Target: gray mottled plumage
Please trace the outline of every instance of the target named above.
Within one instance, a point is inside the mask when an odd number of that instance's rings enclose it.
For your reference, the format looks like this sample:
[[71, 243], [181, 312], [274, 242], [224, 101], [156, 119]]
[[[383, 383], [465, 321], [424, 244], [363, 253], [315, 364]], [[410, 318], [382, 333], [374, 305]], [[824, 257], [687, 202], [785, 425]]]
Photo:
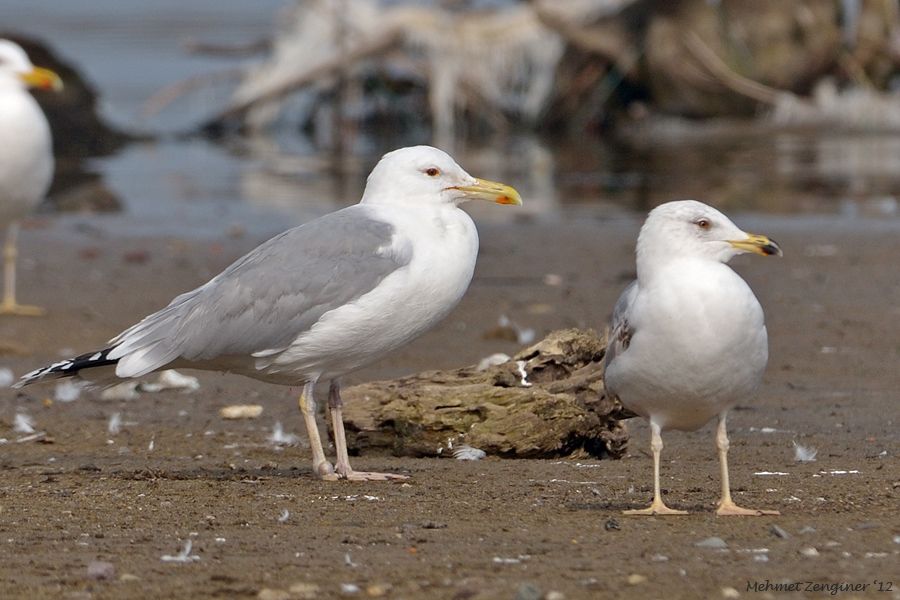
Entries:
[[622, 293], [615, 304], [610, 322], [610, 326], [604, 363], [607, 368], [616, 357], [626, 350], [633, 332], [627, 318], [631, 306], [638, 292], [638, 283], [636, 279], [628, 285]]

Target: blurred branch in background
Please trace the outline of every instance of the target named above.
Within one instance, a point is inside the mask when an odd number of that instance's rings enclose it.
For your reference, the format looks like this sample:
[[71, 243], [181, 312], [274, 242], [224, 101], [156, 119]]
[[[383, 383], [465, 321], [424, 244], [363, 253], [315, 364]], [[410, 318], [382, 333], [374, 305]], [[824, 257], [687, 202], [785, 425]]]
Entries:
[[[715, 0], [592, 0], [507, 2], [493, 9], [472, 9], [466, 1], [429, 5], [373, 0], [299, 1], [280, 18], [266, 58], [244, 72], [229, 102], [197, 130], [208, 133], [236, 130], [261, 131], [287, 123], [340, 147], [361, 127], [394, 131], [426, 127], [431, 140], [450, 149], [458, 138], [505, 133], [516, 129], [562, 135], [639, 124], [649, 116], [703, 119], [722, 117], [751, 118], [779, 126], [829, 125], [863, 129], [900, 128], [900, 102], [894, 92], [900, 61], [900, 25], [897, 0]], [[162, 100], [169, 101], [203, 84], [203, 78], [168, 89]]]
[[260, 55], [271, 50], [271, 38], [265, 38], [249, 42], [233, 44], [212, 43], [195, 40], [189, 40], [183, 44], [185, 51], [191, 54], [222, 57], [239, 57], [241, 58]]
[[201, 74], [178, 81], [159, 90], [144, 102], [140, 112], [141, 118], [151, 118], [183, 96], [193, 91], [222, 83], [238, 83], [246, 76], [246, 70], [241, 68], [234, 68], [214, 72]]

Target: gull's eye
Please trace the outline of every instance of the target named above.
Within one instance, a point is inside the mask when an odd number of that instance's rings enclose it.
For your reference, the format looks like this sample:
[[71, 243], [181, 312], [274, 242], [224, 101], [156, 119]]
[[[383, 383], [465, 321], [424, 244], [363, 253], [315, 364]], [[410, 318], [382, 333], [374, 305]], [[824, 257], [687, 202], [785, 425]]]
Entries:
[[425, 170], [425, 174], [429, 176], [430, 177], [436, 177], [440, 175], [441, 173], [440, 169], [439, 169], [435, 167], [430, 167]]
[[711, 226], [711, 223], [709, 219], [703, 218], [701, 218], [696, 221], [696, 225], [701, 229], [705, 231], [705, 230], [709, 230]]

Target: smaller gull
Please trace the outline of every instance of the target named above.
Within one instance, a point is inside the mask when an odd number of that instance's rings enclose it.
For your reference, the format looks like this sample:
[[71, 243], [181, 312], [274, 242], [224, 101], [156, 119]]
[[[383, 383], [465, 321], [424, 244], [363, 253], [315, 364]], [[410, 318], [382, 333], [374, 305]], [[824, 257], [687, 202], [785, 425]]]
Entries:
[[27, 88], [58, 91], [62, 89], [62, 82], [59, 76], [50, 70], [34, 66], [23, 49], [12, 41], [0, 39], [0, 226], [6, 226], [7, 230], [3, 252], [4, 264], [4, 292], [0, 308], [0, 314], [39, 316], [45, 312], [41, 308], [17, 304], [16, 298], [16, 269], [18, 220], [25, 216], [43, 200], [52, 180], [54, 165], [50, 127], [41, 109]]
[[[404, 345], [442, 320], [462, 298], [473, 275], [479, 241], [473, 221], [458, 205], [472, 199], [519, 205], [521, 196], [510, 186], [471, 177], [446, 152], [420, 145], [387, 153], [370, 173], [361, 202], [277, 235], [241, 258], [205, 285], [177, 297], [167, 306], [111, 339], [107, 347], [33, 371], [16, 383], [18, 387], [42, 380], [79, 375], [98, 381], [108, 377], [133, 378], [164, 369], [189, 368], [232, 372], [267, 382], [304, 388], [298, 400], [312, 448], [314, 473], [323, 479], [380, 480], [405, 478], [397, 475], [354, 471], [350, 466], [343, 423], [339, 378]], [[328, 401], [337, 457], [335, 465], [326, 460], [316, 421], [316, 382], [328, 383]]]
[[760, 383], [768, 358], [767, 334], [761, 306], [746, 282], [726, 264], [734, 256], [748, 252], [764, 255], [783, 255], [777, 243], [764, 236], [749, 234], [736, 227], [724, 214], [702, 203], [688, 200], [665, 203], [650, 212], [640, 232], [636, 248], [637, 280], [626, 288], [614, 307], [606, 359], [605, 384], [610, 394], [618, 397], [624, 406], [650, 421], [654, 473], [654, 497], [650, 508], [625, 512], [630, 515], [667, 515], [688, 513], [668, 508], [661, 499], [659, 471], [663, 429], [697, 430], [717, 415], [718, 421], [716, 440], [720, 461], [722, 490], [717, 515], [760, 515], [778, 512], [740, 508], [731, 499], [727, 458], [729, 446], [725, 419], [730, 408], [750, 397]]

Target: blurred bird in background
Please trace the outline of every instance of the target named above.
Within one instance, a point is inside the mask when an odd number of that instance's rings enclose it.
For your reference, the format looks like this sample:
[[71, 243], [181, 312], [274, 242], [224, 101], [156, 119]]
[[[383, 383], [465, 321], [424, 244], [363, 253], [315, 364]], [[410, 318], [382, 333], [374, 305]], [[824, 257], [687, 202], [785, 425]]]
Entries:
[[0, 226], [6, 226], [7, 230], [3, 253], [4, 265], [4, 288], [0, 314], [39, 316], [45, 312], [39, 307], [19, 304], [16, 299], [16, 270], [18, 221], [36, 207], [44, 197], [50, 185], [55, 170], [50, 126], [38, 104], [29, 92], [29, 88], [58, 91], [62, 89], [62, 81], [56, 73], [33, 65], [22, 48], [9, 40], [0, 40]]

